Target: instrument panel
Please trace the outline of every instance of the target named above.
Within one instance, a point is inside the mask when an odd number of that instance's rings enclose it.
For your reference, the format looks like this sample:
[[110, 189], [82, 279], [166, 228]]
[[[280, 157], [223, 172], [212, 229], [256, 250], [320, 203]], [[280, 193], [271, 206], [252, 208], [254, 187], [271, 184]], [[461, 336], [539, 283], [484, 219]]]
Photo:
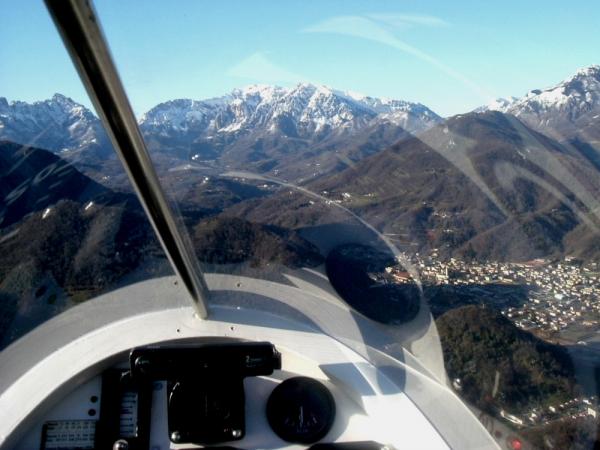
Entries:
[[350, 416], [362, 413], [356, 404], [331, 382], [281, 371], [281, 356], [271, 343], [236, 342], [178, 347], [149, 347], [132, 350], [128, 363], [110, 369], [76, 388], [71, 394], [52, 409], [18, 448], [50, 450], [109, 449], [129, 450], [146, 449], [159, 450], [202, 447], [244, 449], [255, 448], [376, 449], [389, 448], [371, 441], [333, 443], [343, 435]]

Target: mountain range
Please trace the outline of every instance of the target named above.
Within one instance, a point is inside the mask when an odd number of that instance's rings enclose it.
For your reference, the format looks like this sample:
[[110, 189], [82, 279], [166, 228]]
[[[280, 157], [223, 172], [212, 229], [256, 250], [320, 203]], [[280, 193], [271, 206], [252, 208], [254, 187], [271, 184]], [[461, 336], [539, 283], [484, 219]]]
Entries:
[[99, 120], [91, 111], [71, 99], [60, 94], [55, 94], [51, 99], [30, 103], [20, 101], [8, 102], [6, 98], [0, 97], [0, 139], [20, 144], [46, 149], [72, 159], [78, 154], [83, 152], [105, 158], [115, 155], [106, 134]]
[[[307, 84], [286, 88], [257, 85], [235, 90], [226, 96], [200, 101], [181, 99], [159, 104], [138, 120], [154, 159], [170, 190], [186, 201], [186, 211], [196, 210], [190, 217], [223, 214], [290, 229], [300, 229], [335, 220], [321, 202], [307, 202], [305, 195], [276, 194], [271, 188], [244, 190], [213, 177], [202, 178], [201, 171], [215, 173], [239, 169], [277, 178], [325, 195], [328, 201], [338, 203], [395, 238], [401, 247], [484, 258], [523, 259], [541, 256], [570, 254], [593, 259], [600, 253], [597, 243], [600, 154], [597, 149], [600, 107], [600, 66], [590, 66], [550, 89], [533, 90], [520, 99], [502, 100], [473, 112], [443, 119], [423, 105], [396, 100], [372, 98]], [[0, 137], [19, 143], [35, 141], [74, 164], [85, 174], [106, 184], [105, 173], [113, 174], [118, 166], [96, 117], [80, 105], [58, 94], [52, 100], [30, 104], [0, 100]], [[202, 206], [207, 198], [218, 209]]]
[[[204, 100], [178, 99], [159, 104], [140, 117], [139, 124], [157, 163], [169, 167], [182, 161], [206, 164], [220, 168], [239, 168], [274, 175], [290, 181], [303, 182], [349, 166], [395, 143], [411, 134], [418, 134], [441, 122], [442, 118], [422, 104], [390, 99], [380, 99], [308, 84], [300, 84], [290, 88], [262, 85], [252, 85], [220, 97]], [[85, 107], [62, 95], [56, 94], [50, 99], [33, 103], [10, 102], [0, 96], [0, 139], [47, 149], [57, 153], [97, 180], [120, 170], [108, 139], [97, 117]], [[479, 113], [491, 110], [513, 115], [533, 129], [574, 147], [587, 156], [591, 163], [600, 168], [600, 158], [595, 150], [600, 140], [600, 66], [591, 66], [580, 70], [557, 85], [544, 89], [534, 89], [521, 98], [499, 99], [474, 111]]]
[[391, 238], [398, 247], [410, 252], [437, 252], [444, 256], [475, 257], [479, 259], [522, 261], [538, 257], [559, 257], [566, 254], [595, 259], [600, 256], [600, 247], [598, 243], [600, 178], [596, 169], [575, 150], [529, 128], [513, 116], [493, 111], [455, 116], [415, 137], [410, 137], [357, 163], [351, 167], [308, 184], [306, 188], [325, 197], [327, 202], [308, 202], [304, 193], [284, 193], [239, 204], [230, 208], [229, 214], [239, 214], [249, 219], [286, 227], [298, 226], [315, 227], [333, 221], [331, 203], [351, 211]]
[[[255, 85], [233, 91], [226, 96], [200, 101], [180, 99], [159, 104], [140, 117], [139, 124], [157, 163], [170, 167], [176, 162], [185, 161], [207, 162], [220, 167], [244, 167], [299, 179], [328, 172], [343, 160], [355, 161], [393, 143], [409, 133], [426, 129], [442, 119], [424, 105], [397, 100], [381, 99], [341, 92], [322, 86], [300, 84], [292, 88]], [[57, 93], [49, 100], [34, 103], [10, 102], [0, 97], [0, 139], [35, 146], [57, 152], [91, 176], [103, 173], [113, 175], [114, 165], [107, 167], [106, 160], [114, 160], [114, 154], [99, 121], [88, 109]]]
[[579, 70], [572, 76], [557, 85], [543, 89], [534, 89], [521, 98], [499, 99], [487, 106], [480, 108], [475, 111], [494, 110], [513, 115], [528, 125], [537, 130], [553, 137], [560, 141], [568, 141], [576, 138], [596, 144], [600, 143], [600, 66], [594, 65]]
[[308, 84], [299, 84], [291, 89], [265, 85], [254, 85], [232, 91], [229, 95], [202, 101], [182, 99], [163, 103], [153, 108], [140, 118], [141, 128], [164, 136], [170, 133], [193, 134], [192, 138], [230, 133], [241, 134], [252, 134], [258, 129], [274, 132], [280, 131], [289, 136], [314, 139], [315, 135], [324, 136], [336, 130], [341, 133], [350, 133], [365, 126], [375, 120], [384, 120], [402, 127], [410, 132], [418, 131], [440, 120], [439, 116], [423, 105], [390, 99], [381, 99], [333, 90], [327, 87]]

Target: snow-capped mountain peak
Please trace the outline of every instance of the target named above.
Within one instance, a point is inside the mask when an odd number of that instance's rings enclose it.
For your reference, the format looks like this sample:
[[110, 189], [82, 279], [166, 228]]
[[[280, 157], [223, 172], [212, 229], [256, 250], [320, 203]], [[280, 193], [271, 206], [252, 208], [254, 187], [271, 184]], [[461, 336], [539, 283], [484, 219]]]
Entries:
[[485, 105], [477, 108], [473, 111], [480, 113], [488, 111], [495, 111], [506, 112], [515, 102], [519, 101], [519, 98], [511, 96], [510, 98], [497, 98]]
[[589, 135], [590, 129], [597, 127], [597, 120], [600, 116], [600, 65], [594, 65], [577, 70], [574, 74], [558, 84], [547, 88], [531, 90], [521, 98], [512, 97], [508, 99], [499, 98], [487, 105], [477, 108], [473, 112], [482, 112], [493, 110], [514, 115], [534, 129], [550, 135], [560, 140], [578, 135], [582, 132]]
[[74, 150], [83, 148], [91, 144], [106, 143], [105, 133], [97, 117], [90, 111], [82, 105], [63, 95], [56, 93], [50, 99], [30, 103], [19, 101], [8, 102], [5, 98], [0, 98], [0, 138], [19, 143], [33, 145], [54, 151]]
[[142, 116], [140, 123], [143, 129], [148, 130], [153, 127], [160, 127], [163, 134], [168, 133], [168, 129], [183, 130], [201, 135], [208, 133], [232, 133], [249, 132], [261, 127], [274, 132], [283, 126], [289, 133], [303, 135], [322, 131], [326, 129], [339, 130], [359, 129], [377, 118], [406, 127], [407, 131], [417, 131], [437, 123], [441, 118], [423, 105], [398, 100], [380, 99], [337, 91], [327, 86], [301, 83], [289, 88], [266, 85], [252, 85], [234, 90], [228, 95], [204, 101], [176, 100], [159, 105]]
[[[295, 170], [304, 175], [316, 171], [306, 162], [313, 158], [329, 158], [320, 152], [334, 154], [338, 151], [354, 151], [356, 155], [366, 155], [376, 150], [385, 148], [409, 132], [421, 131], [439, 122], [441, 118], [423, 105], [399, 100], [358, 96], [334, 89], [328, 86], [302, 83], [291, 87], [252, 85], [233, 90], [225, 95], [204, 100], [178, 99], [161, 103], [144, 114], [139, 121], [140, 127], [146, 138], [151, 151], [159, 151], [169, 158], [218, 160], [232, 158], [236, 161], [263, 161], [267, 164], [281, 163], [287, 158], [303, 161]], [[101, 159], [112, 155], [109, 142], [98, 118], [82, 105], [61, 94], [56, 94], [49, 99], [33, 103], [15, 102], [0, 99], [0, 138], [64, 153], [64, 157]], [[328, 164], [338, 164], [334, 157]], [[321, 160], [318, 167], [322, 169], [325, 162]], [[93, 152], [81, 151], [93, 147]]]
[[519, 115], [524, 110], [529, 109], [552, 108], [559, 109], [566, 106], [575, 107], [585, 107], [585, 104], [590, 105], [598, 100], [598, 95], [600, 92], [600, 65], [593, 65], [577, 70], [575, 74], [556, 85], [543, 89], [534, 89], [530, 91], [523, 97], [498, 98], [486, 105], [477, 108], [474, 112], [482, 112], [490, 110], [494, 110], [504, 112], [508, 112]]
[[252, 85], [237, 89], [224, 96], [206, 100], [174, 100], [157, 105], [140, 118], [140, 127], [153, 149], [168, 149], [175, 157], [215, 162], [220, 161], [230, 165], [243, 164], [256, 164], [260, 170], [287, 170], [292, 177], [314, 176], [327, 167], [338, 166], [346, 153], [356, 159], [385, 148], [411, 132], [419, 131], [435, 125], [442, 119], [425, 106], [397, 100], [382, 99], [353, 95], [322, 85], [301, 83], [291, 87]]
[[582, 77], [595, 77], [597, 80], [600, 76], [600, 65], [592, 65], [587, 67], [579, 69], [571, 79], [574, 79]]
[[48, 104], [53, 103], [59, 105], [65, 109], [70, 109], [76, 107], [81, 107], [81, 105], [75, 102], [70, 98], [64, 95], [59, 93], [55, 93], [50, 100], [46, 100], [43, 102]]
[[550, 88], [532, 90], [513, 104], [505, 111], [520, 118], [532, 126], [541, 130], [545, 130], [554, 135], [562, 134], [566, 127], [572, 127], [579, 120], [590, 115], [597, 115], [600, 111], [600, 66], [595, 65], [578, 70], [573, 76]]

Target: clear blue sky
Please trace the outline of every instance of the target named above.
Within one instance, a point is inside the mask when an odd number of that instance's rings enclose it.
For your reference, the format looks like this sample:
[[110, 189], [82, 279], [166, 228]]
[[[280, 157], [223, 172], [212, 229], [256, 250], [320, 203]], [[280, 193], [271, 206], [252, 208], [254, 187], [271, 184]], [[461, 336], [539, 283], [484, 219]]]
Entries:
[[[163, 100], [185, 97], [199, 99], [222, 95], [234, 88], [258, 82], [288, 86], [303, 81], [325, 84], [338, 89], [421, 102], [443, 115], [465, 112], [496, 97], [521, 96], [528, 90], [552, 85], [571, 75], [578, 68], [600, 63], [600, 1], [580, 1], [505, 1], [399, 0], [393, 1], [313, 0], [291, 1], [115, 0], [96, 0], [96, 7], [136, 113], [141, 114]], [[88, 106], [89, 102], [41, 1], [23, 0], [1, 2], [0, 10], [0, 95], [12, 100], [40, 101], [59, 91]]]

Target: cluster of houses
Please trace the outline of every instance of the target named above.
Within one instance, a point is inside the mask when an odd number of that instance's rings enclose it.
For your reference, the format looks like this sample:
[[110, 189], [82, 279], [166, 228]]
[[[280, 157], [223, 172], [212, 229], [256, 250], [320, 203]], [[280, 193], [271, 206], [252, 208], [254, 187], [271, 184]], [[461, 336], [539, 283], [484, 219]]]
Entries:
[[[572, 325], [587, 329], [591, 332], [595, 331], [600, 323], [600, 265], [596, 263], [580, 265], [570, 257], [556, 263], [540, 259], [522, 263], [500, 262], [469, 262], [454, 258], [445, 261], [437, 258], [435, 251], [431, 255], [421, 256], [417, 253], [409, 258], [411, 264], [418, 272], [423, 284], [429, 284], [453, 286], [477, 286], [481, 288], [489, 287], [489, 292], [510, 292], [510, 288], [499, 291], [492, 288], [522, 286], [528, 288], [526, 301], [503, 308], [502, 313], [519, 327], [533, 331], [548, 332], [560, 331]], [[398, 283], [406, 282], [409, 276], [405, 269], [398, 267], [387, 270]]]
[[579, 419], [588, 417], [597, 418], [598, 414], [597, 396], [591, 396], [589, 397], [579, 397], [554, 405], [550, 405], [544, 408], [540, 407], [535, 407], [523, 414], [512, 414], [504, 410], [500, 410], [500, 416], [507, 421], [519, 426], [543, 424], [558, 420], [571, 419]]

